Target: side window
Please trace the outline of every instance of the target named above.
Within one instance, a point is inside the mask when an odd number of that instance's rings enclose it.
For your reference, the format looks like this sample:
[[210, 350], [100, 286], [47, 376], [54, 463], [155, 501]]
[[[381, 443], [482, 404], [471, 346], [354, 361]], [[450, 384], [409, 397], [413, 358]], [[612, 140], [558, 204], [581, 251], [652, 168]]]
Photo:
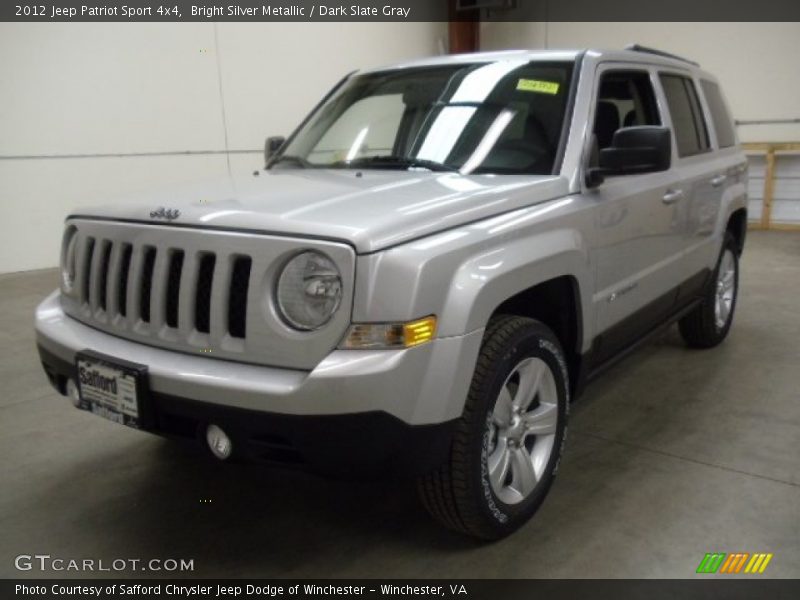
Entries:
[[647, 71], [624, 70], [626, 71], [608, 71], [603, 74], [600, 81], [595, 117], [594, 132], [598, 150], [610, 146], [615, 132], [618, 128], [642, 125], [661, 125], [654, 90]]
[[677, 75], [661, 74], [660, 78], [672, 119], [679, 157], [687, 157], [708, 151], [710, 147], [707, 128], [702, 112], [694, 83], [687, 77]]
[[719, 147], [724, 148], [734, 146], [736, 141], [733, 124], [731, 117], [718, 85], [711, 81], [705, 80], [701, 80], [701, 86], [710, 111]]

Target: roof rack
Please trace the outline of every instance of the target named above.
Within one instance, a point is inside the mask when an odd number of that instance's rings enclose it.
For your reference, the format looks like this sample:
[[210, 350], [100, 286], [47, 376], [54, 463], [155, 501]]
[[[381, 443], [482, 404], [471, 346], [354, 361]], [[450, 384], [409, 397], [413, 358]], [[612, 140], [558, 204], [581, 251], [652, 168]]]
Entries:
[[699, 63], [670, 53], [644, 46], [637, 44], [631, 44], [625, 47], [625, 50], [633, 51], [651, 54], [681, 61], [699, 67]]

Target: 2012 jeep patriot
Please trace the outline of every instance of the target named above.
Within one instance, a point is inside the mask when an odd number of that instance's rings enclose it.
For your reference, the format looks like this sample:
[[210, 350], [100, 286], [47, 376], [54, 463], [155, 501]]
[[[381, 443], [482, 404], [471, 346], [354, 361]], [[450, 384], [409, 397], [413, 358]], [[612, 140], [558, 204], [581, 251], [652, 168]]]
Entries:
[[400, 468], [417, 476], [424, 505], [445, 525], [488, 540], [513, 532], [537, 510], [555, 477], [566, 436], [568, 405], [589, 378], [655, 330], [676, 320], [689, 346], [711, 348], [727, 337], [736, 303], [738, 266], [746, 231], [746, 162], [716, 80], [693, 63], [639, 46], [622, 51], [521, 51], [442, 57], [350, 75], [340, 82], [288, 139], [269, 138], [265, 170], [184, 195], [144, 197], [141, 203], [82, 210], [68, 217], [62, 246], [61, 285], [36, 311], [40, 356], [51, 382], [78, 406], [121, 423], [164, 435], [198, 438], [218, 457], [239, 456], [342, 473]]

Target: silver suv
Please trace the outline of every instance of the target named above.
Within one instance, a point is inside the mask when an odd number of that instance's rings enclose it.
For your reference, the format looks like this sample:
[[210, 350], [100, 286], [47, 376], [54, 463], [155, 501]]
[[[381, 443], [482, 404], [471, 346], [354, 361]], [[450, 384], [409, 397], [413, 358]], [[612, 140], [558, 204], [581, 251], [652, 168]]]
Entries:
[[337, 474], [401, 472], [415, 476], [424, 505], [444, 525], [487, 540], [508, 535], [533, 515], [550, 488], [564, 447], [569, 403], [591, 378], [658, 329], [675, 321], [689, 346], [707, 348], [719, 344], [728, 334], [736, 302], [738, 266], [746, 231], [746, 163], [716, 79], [691, 62], [636, 45], [623, 51], [520, 51], [443, 57], [353, 74], [340, 81], [288, 139], [268, 138], [266, 169], [193, 190], [75, 212], [67, 218], [61, 251], [61, 286], [37, 308], [36, 323], [41, 360], [51, 383], [77, 406], [120, 423], [162, 435], [198, 440], [218, 458], [241, 457]]

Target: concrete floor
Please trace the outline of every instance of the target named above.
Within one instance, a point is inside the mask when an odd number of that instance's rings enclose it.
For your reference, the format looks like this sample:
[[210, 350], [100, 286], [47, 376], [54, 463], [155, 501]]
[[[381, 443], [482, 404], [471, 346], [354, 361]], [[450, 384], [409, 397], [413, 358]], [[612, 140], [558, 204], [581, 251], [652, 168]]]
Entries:
[[674, 328], [599, 379], [574, 408], [568, 446], [557, 483], [536, 518], [510, 539], [483, 546], [439, 528], [426, 516], [406, 482], [348, 483], [327, 481], [302, 473], [208, 462], [184, 446], [130, 430], [78, 411], [48, 387], [33, 346], [32, 312], [37, 302], [57, 284], [55, 271], [0, 276], [0, 457], [0, 577], [25, 576], [12, 568], [14, 555], [41, 553], [68, 558], [194, 558], [195, 576], [270, 577], [690, 577], [707, 551], [773, 552], [765, 577], [800, 577], [800, 241], [800, 233], [751, 233], [743, 263], [740, 303], [730, 338], [712, 351], [687, 351]]

